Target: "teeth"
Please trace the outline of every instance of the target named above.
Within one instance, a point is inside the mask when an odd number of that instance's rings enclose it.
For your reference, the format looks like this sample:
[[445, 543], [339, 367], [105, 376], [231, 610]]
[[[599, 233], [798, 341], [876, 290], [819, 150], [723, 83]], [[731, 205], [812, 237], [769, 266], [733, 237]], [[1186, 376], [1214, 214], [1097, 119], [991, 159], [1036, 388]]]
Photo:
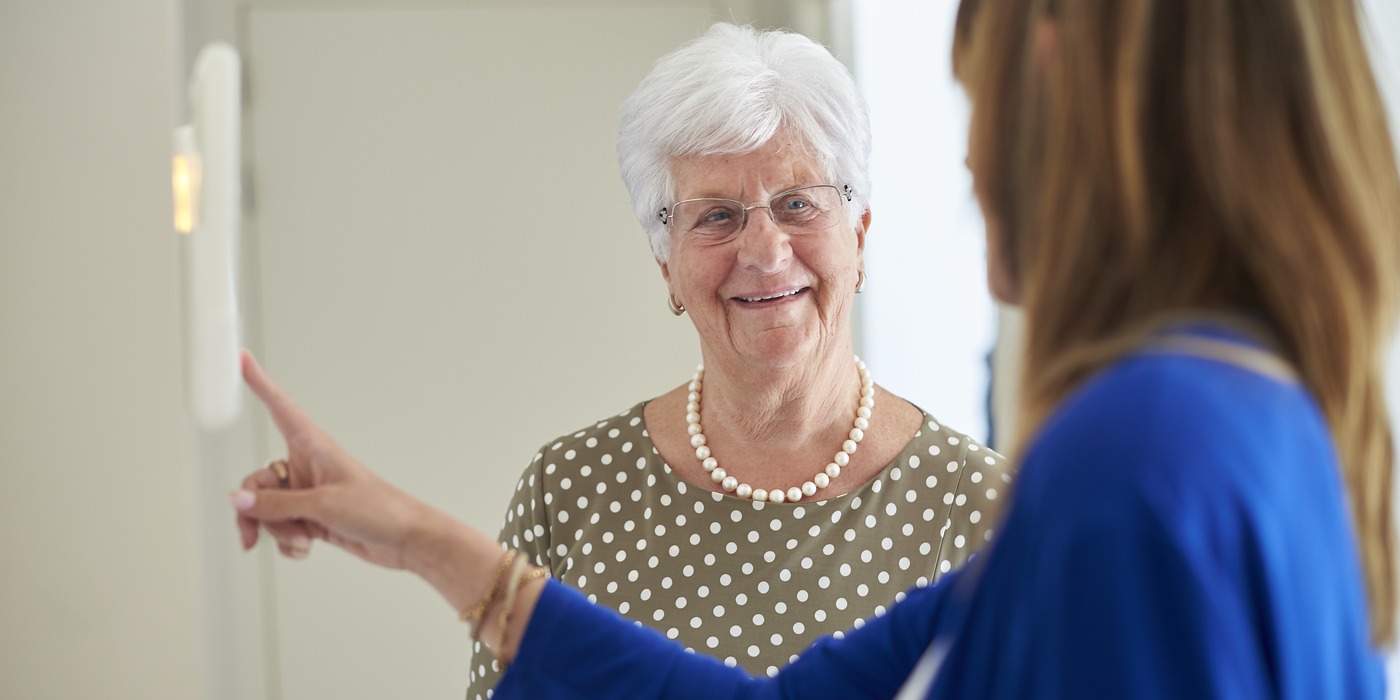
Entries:
[[793, 290], [785, 293], [770, 296], [756, 297], [749, 298], [741, 297], [741, 300], [748, 302], [753, 302], [764, 301], [781, 298], [793, 295], [802, 290]]

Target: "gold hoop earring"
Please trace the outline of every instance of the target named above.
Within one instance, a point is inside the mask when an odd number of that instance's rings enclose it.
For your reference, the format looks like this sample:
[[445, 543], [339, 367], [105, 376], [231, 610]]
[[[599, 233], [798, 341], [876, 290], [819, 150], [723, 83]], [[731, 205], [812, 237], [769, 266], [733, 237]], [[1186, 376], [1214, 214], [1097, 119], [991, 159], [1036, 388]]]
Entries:
[[668, 308], [675, 316], [679, 316], [685, 313], [686, 310], [684, 304], [678, 304], [671, 295], [668, 294], [667, 301]]
[[862, 270], [858, 270], [858, 282], [854, 293], [859, 294], [863, 292], [867, 279], [867, 274]]

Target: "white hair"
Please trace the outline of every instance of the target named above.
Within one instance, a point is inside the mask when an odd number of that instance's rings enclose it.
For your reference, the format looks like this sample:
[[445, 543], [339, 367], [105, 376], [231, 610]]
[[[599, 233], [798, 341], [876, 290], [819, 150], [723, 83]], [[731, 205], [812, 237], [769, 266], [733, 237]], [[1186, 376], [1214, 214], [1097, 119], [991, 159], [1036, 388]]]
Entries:
[[854, 197], [847, 205], [851, 226], [864, 212], [869, 199], [869, 164], [871, 137], [868, 109], [849, 71], [823, 46], [802, 35], [784, 31], [760, 31], [750, 27], [717, 22], [702, 36], [661, 57], [621, 108], [617, 149], [620, 171], [636, 215], [648, 235], [654, 255], [663, 263], [669, 259], [670, 239], [658, 212], [674, 203], [677, 191], [670, 167], [675, 159], [696, 156], [746, 154], [760, 149], [782, 130], [790, 133], [810, 150], [832, 185], [852, 187]]

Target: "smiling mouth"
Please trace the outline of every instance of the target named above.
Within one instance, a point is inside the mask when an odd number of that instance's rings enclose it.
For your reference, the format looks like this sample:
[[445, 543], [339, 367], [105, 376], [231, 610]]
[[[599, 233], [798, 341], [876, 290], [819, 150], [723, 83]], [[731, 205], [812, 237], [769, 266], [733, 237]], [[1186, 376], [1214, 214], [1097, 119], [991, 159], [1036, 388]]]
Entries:
[[774, 301], [794, 296], [808, 290], [807, 286], [789, 291], [771, 295], [752, 297], [735, 297], [740, 301], [746, 303], [757, 303]]

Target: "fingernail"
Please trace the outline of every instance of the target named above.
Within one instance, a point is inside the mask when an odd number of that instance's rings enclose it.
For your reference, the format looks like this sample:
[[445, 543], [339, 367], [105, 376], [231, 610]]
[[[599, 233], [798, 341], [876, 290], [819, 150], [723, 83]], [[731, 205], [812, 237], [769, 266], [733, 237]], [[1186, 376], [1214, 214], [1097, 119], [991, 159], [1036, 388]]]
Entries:
[[228, 494], [228, 500], [231, 506], [238, 510], [246, 510], [252, 507], [255, 502], [255, 493], [245, 490], [236, 490]]
[[288, 544], [288, 556], [296, 560], [304, 559], [309, 555], [310, 541], [304, 537], [294, 537]]

